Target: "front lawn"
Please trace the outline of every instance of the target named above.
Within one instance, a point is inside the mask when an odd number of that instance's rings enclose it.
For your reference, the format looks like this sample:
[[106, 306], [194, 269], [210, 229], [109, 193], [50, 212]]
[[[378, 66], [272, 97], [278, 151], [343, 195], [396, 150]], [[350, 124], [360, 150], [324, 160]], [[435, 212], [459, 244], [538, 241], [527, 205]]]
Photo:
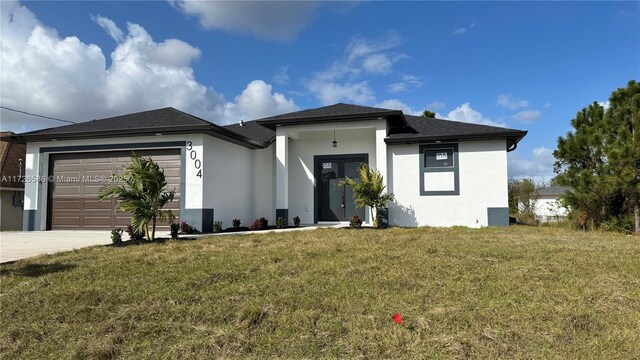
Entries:
[[[640, 358], [640, 239], [619, 234], [574, 232], [561, 229], [518, 227], [474, 230], [465, 228], [361, 230], [335, 229], [229, 236], [122, 247], [97, 247], [40, 257], [0, 266], [0, 349], [2, 358], [164, 358], [267, 357], [290, 358], [314, 357], [421, 358]], [[401, 312], [404, 322], [398, 325], [391, 318]]]

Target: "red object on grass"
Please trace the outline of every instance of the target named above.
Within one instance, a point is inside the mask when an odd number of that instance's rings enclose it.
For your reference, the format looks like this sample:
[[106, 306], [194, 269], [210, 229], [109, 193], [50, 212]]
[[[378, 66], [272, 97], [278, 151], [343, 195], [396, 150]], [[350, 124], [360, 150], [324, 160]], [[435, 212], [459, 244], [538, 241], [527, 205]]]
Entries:
[[393, 320], [398, 324], [402, 324], [403, 320], [402, 321], [402, 317], [400, 313], [396, 313], [393, 317]]

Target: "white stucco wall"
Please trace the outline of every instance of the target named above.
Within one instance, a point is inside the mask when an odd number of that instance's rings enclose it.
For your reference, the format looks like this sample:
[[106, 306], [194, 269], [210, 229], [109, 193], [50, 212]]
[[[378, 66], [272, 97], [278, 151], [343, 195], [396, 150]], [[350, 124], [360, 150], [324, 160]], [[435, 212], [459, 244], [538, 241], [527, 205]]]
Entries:
[[[289, 178], [288, 191], [288, 199], [289, 219], [299, 216], [303, 224], [312, 224], [314, 220], [314, 194], [315, 190], [314, 163], [314, 156], [325, 155], [368, 154], [369, 164], [373, 169], [377, 169], [376, 135], [376, 129], [386, 129], [386, 120], [378, 121], [365, 121], [348, 124], [333, 124], [298, 127], [291, 126], [286, 128], [287, 132], [293, 133], [293, 138], [288, 139], [288, 174]], [[336, 140], [338, 144], [337, 148], [332, 147], [333, 129], [336, 129]], [[369, 216], [367, 210], [365, 222], [369, 222]]]
[[205, 166], [204, 189], [204, 208], [214, 208], [214, 221], [222, 221], [224, 228], [231, 227], [233, 218], [238, 218], [242, 220], [243, 225], [250, 224], [255, 212], [253, 208], [254, 190], [254, 181], [253, 150], [248, 149], [207, 135], [204, 139], [204, 162]]
[[538, 199], [535, 203], [533, 211], [537, 218], [544, 222], [552, 221], [556, 221], [561, 219], [567, 216], [568, 211], [565, 207], [561, 206], [556, 197], [544, 197]]
[[275, 186], [275, 143], [264, 149], [252, 150], [253, 156], [253, 203], [251, 207], [253, 211], [251, 218], [243, 219], [242, 226], [249, 226], [255, 218], [264, 217], [269, 221], [269, 224], [275, 224], [275, 201], [276, 197]]
[[508, 207], [506, 140], [493, 140], [489, 141], [475, 141], [459, 142], [459, 163], [460, 195], [420, 196], [420, 162], [419, 145], [388, 145], [389, 174], [389, 190], [395, 194], [396, 202], [390, 205], [390, 225], [407, 226], [458, 226], [479, 227], [488, 225], [487, 207]]

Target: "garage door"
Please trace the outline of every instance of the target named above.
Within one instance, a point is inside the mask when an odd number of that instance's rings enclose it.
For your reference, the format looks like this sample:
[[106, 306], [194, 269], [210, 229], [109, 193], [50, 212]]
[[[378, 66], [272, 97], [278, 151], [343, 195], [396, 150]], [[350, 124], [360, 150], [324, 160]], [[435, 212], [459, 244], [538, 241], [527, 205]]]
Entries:
[[[59, 230], [81, 229], [92, 230], [106, 230], [118, 227], [125, 228], [130, 222], [130, 214], [115, 212], [115, 200], [106, 199], [100, 202], [97, 198], [100, 188], [109, 183], [108, 179], [111, 174], [120, 173], [125, 165], [130, 162], [131, 151], [114, 151], [108, 152], [61, 154], [51, 154], [50, 160], [49, 174], [53, 175], [53, 181], [49, 183], [48, 200], [48, 229]], [[179, 207], [181, 191], [180, 186], [180, 149], [165, 149], [161, 150], [140, 150], [135, 152], [142, 156], [150, 156], [164, 169], [168, 184], [168, 189], [175, 189], [176, 193], [174, 200], [167, 205], [165, 209], [171, 209], [175, 216], [179, 216]], [[159, 224], [161, 230], [168, 230], [168, 223]]]

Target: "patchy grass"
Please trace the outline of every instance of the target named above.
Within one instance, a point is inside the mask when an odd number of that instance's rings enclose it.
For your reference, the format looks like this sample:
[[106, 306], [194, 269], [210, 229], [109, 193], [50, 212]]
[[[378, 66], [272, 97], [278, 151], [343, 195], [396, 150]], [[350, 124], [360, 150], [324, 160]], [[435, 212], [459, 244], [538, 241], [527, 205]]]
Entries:
[[[3, 358], [203, 358], [226, 357], [262, 358], [343, 357], [390, 358], [640, 358], [640, 239], [617, 234], [515, 226], [508, 229], [421, 229], [355, 230], [329, 229], [283, 233], [217, 237], [194, 241], [175, 241], [130, 247], [96, 247], [30, 259], [0, 266], [1, 281], [0, 350]], [[402, 326], [394, 323], [391, 316], [398, 311], [405, 318]]]

